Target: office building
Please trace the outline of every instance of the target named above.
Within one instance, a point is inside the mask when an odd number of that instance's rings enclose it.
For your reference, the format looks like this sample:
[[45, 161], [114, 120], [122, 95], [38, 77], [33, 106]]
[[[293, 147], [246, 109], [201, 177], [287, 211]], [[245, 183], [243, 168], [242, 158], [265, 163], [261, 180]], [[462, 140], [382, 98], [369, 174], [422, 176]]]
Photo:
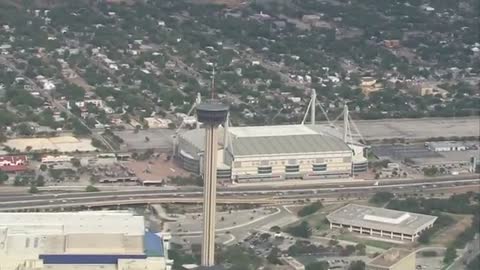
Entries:
[[415, 241], [422, 232], [432, 227], [438, 217], [426, 215], [386, 209], [353, 204], [349, 204], [327, 215], [327, 220], [329, 221], [331, 229], [335, 228], [344, 229], [353, 232], [379, 237], [385, 237], [398, 240]]

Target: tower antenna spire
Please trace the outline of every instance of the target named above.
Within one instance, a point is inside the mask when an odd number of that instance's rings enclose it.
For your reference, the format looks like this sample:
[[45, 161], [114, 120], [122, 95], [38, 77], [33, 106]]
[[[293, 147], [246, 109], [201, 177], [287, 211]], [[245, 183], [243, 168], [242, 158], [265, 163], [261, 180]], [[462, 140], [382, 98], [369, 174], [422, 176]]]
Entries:
[[211, 99], [214, 99], [215, 97], [215, 68], [216, 64], [214, 62], [212, 65], [213, 69], [212, 70], [212, 74], [211, 91]]

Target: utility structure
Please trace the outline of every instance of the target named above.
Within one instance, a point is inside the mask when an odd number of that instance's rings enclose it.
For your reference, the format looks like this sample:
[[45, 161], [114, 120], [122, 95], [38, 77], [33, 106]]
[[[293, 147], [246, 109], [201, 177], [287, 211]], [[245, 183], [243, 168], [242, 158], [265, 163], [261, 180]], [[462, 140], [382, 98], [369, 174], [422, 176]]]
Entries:
[[214, 266], [215, 234], [216, 195], [217, 173], [218, 135], [218, 126], [226, 121], [229, 109], [227, 105], [223, 104], [213, 99], [206, 102], [200, 103], [196, 107], [197, 120], [205, 126], [205, 144], [203, 164], [204, 168], [204, 172], [203, 176], [204, 182], [203, 207], [203, 214], [204, 220], [201, 259], [201, 266], [208, 267]]
[[304, 115], [304, 117], [301, 123], [303, 125], [304, 125], [309, 113], [310, 113], [310, 125], [315, 125], [316, 121], [316, 106], [318, 105], [320, 108], [324, 117], [325, 117], [330, 126], [332, 126], [332, 124], [329, 118], [327, 113], [319, 101], [318, 102], [316, 91], [315, 89], [311, 89], [311, 97]]

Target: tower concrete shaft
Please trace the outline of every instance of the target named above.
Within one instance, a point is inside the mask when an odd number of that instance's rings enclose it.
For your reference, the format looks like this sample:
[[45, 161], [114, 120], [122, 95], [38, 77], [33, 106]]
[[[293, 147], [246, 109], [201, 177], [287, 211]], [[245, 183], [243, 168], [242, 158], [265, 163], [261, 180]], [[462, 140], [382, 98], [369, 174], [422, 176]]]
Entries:
[[218, 146], [217, 135], [217, 125], [207, 124], [206, 127], [205, 146], [204, 163], [204, 181], [203, 214], [204, 218], [201, 262], [202, 266], [208, 266], [206, 267], [214, 266], [215, 237], [216, 207], [216, 193], [217, 171], [217, 150]]
[[214, 266], [215, 238], [216, 189], [217, 179], [217, 150], [218, 146], [217, 133], [217, 129], [220, 124], [224, 123], [227, 117], [229, 109], [226, 105], [222, 104], [215, 100], [211, 100], [207, 102], [199, 104], [196, 108], [198, 121], [204, 124], [205, 128], [205, 146], [203, 163], [204, 167], [203, 173], [204, 187], [204, 192], [203, 211], [204, 217], [202, 247], [201, 262], [202, 266], [207, 267]]

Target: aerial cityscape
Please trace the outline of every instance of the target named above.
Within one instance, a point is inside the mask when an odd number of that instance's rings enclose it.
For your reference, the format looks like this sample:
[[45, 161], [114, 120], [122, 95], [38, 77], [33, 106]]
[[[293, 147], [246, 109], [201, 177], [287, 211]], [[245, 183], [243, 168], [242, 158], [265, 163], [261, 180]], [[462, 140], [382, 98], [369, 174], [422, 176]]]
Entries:
[[471, 0], [131, 0], [0, 0], [0, 270], [469, 270], [480, 270], [480, 2]]

